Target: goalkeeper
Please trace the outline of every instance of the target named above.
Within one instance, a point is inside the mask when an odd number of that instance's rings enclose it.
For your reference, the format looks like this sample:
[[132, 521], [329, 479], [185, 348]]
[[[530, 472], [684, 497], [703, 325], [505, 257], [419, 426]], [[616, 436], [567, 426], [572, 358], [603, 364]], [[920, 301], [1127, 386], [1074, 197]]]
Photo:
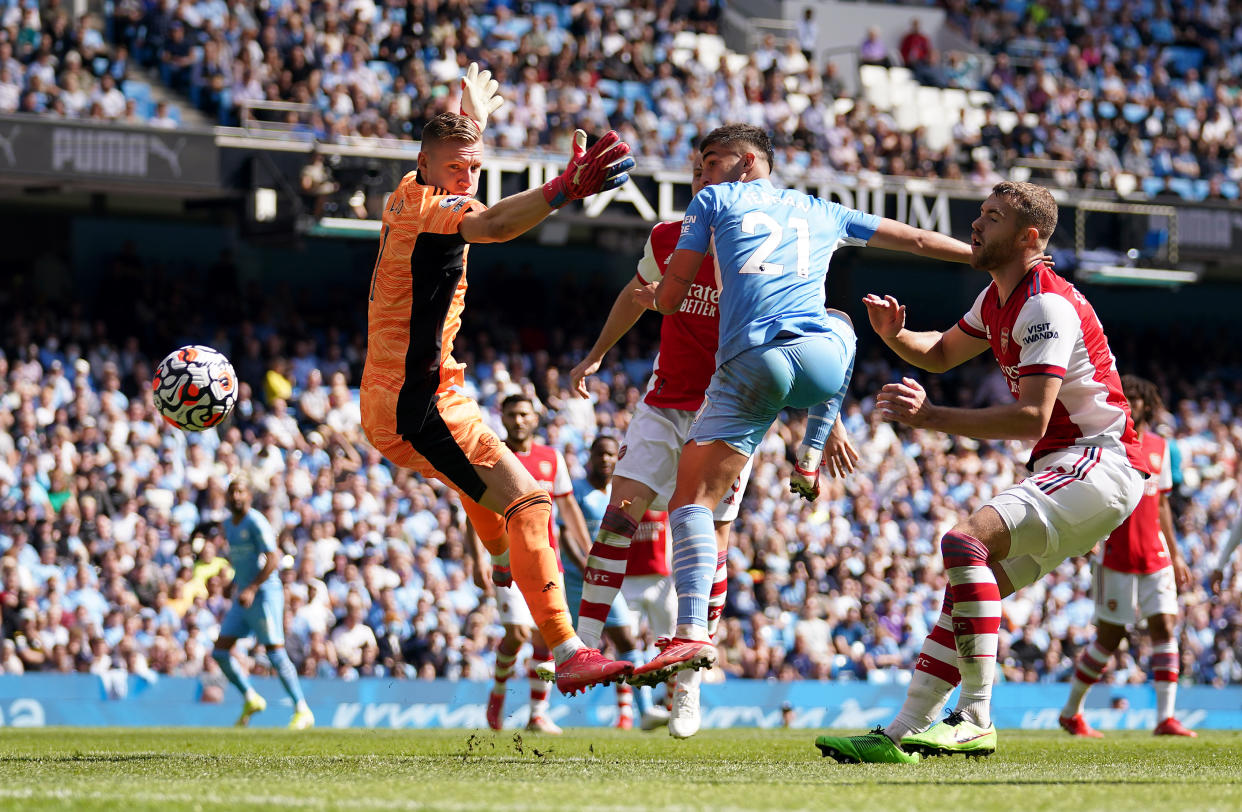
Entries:
[[466, 287], [466, 263], [469, 243], [506, 242], [528, 231], [565, 204], [624, 184], [635, 162], [615, 132], [608, 132], [588, 151], [585, 132], [576, 131], [567, 171], [545, 185], [505, 198], [489, 209], [475, 198], [485, 152], [482, 136], [488, 116], [504, 103], [490, 74], [471, 65], [463, 82], [461, 113], [438, 115], [425, 126], [416, 170], [405, 176], [386, 203], [379, 252], [369, 287], [368, 349], [361, 387], [362, 423], [369, 440], [390, 462], [444, 482], [459, 493], [466, 513], [493, 560], [494, 579], [505, 583], [511, 573], [555, 659], [558, 689], [567, 694], [626, 677], [633, 665], [606, 659], [597, 650], [587, 648], [573, 631], [556, 556], [549, 542], [551, 499], [482, 419], [478, 406], [463, 393], [463, 366], [452, 357], [453, 342], [460, 327]]

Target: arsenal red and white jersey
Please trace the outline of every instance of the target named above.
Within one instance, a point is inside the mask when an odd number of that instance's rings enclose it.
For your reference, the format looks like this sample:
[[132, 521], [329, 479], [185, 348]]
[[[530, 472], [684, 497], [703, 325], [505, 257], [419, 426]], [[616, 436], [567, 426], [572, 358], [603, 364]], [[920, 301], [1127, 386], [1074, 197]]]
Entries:
[[1159, 515], [1160, 495], [1172, 489], [1172, 474], [1168, 447], [1165, 440], [1153, 432], [1145, 432], [1139, 435], [1139, 443], [1152, 476], [1146, 480], [1143, 496], [1133, 512], [1107, 539], [1104, 549], [1103, 565], [1114, 571], [1137, 574], [1149, 574], [1171, 566], [1172, 562], [1160, 526]]
[[971, 309], [957, 324], [966, 334], [988, 341], [1016, 400], [1022, 376], [1049, 375], [1064, 379], [1046, 431], [1031, 453], [1031, 463], [1047, 452], [1074, 447], [1102, 447], [1125, 455], [1133, 467], [1148, 473], [1148, 464], [1141, 453], [1114, 359], [1101, 325], [1089, 302], [1077, 289], [1042, 263], [1033, 267], [1003, 304], [994, 281], [979, 295]]
[[642, 517], [631, 543], [626, 570], [626, 576], [650, 575], [669, 576], [671, 571], [669, 563], [671, 559], [670, 539], [667, 522], [668, 513], [664, 511], [653, 511], [649, 510]]
[[[560, 452], [549, 446], [533, 443], [529, 452], [525, 454], [514, 452], [516, 457], [531, 474], [540, 488], [547, 491], [553, 499], [573, 493], [572, 481], [569, 475], [566, 464]], [[557, 538], [555, 531], [555, 504], [549, 523], [549, 538], [554, 549], [558, 549]]]
[[[692, 285], [678, 312], [663, 316], [659, 351], [656, 359], [654, 372], [644, 399], [651, 406], [696, 412], [702, 403], [705, 391], [716, 368], [715, 356], [719, 335], [719, 290], [712, 258], [708, 255], [703, 261]], [[660, 281], [680, 236], [681, 220], [658, 223], [652, 230], [637, 269], [637, 275], [644, 284]]]

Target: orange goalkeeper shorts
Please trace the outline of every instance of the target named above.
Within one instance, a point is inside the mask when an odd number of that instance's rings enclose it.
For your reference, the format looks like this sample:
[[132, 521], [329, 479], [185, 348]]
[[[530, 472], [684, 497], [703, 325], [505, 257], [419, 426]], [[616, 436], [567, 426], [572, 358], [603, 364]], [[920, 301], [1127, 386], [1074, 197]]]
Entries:
[[486, 540], [498, 538], [504, 533], [504, 518], [478, 504], [487, 488], [473, 466], [491, 468], [497, 464], [505, 451], [502, 441], [484, 422], [477, 403], [454, 389], [439, 390], [429, 399], [420, 397], [415, 404], [408, 391], [404, 400], [400, 393], [380, 387], [364, 387], [360, 392], [362, 427], [372, 445], [392, 463], [414, 471], [425, 477], [433, 477], [452, 487], [462, 498], [463, 507], [480, 538]]

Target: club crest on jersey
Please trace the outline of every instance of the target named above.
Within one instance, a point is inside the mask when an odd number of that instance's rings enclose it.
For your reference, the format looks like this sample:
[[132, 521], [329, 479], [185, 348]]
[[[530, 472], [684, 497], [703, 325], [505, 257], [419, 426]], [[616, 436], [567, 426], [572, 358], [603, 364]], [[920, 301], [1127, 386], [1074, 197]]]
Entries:
[[1009, 339], [1010, 335], [1008, 327], [1002, 328], [1000, 338], [1000, 347], [1002, 352], [1007, 352], [1009, 344]]
[[553, 466], [551, 462], [545, 460], [540, 462], [539, 466], [541, 475], [546, 479], [550, 479], [553, 472]]
[[1154, 471], [1159, 469], [1163, 460], [1161, 455], [1152, 452], [1149, 456], [1150, 464]]

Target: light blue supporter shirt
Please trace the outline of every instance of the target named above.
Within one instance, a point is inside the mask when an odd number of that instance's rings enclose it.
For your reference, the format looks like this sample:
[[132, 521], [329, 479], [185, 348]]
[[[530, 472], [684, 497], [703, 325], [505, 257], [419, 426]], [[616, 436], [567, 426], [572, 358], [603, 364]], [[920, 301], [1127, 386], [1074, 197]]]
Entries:
[[[584, 518], [588, 533], [588, 539], [592, 541], [597, 537], [610, 500], [609, 489], [602, 490], [594, 488], [586, 478], [573, 482], [573, 491], [575, 499], [578, 503]], [[576, 572], [577, 568], [568, 557], [562, 552], [563, 563], [566, 568]]]
[[[251, 584], [263, 568], [265, 554], [276, 554], [276, 536], [268, 520], [258, 511], [251, 508], [239, 523], [234, 523], [231, 515], [223, 521], [223, 525], [229, 548], [228, 559], [235, 573], [234, 582], [239, 590]], [[278, 571], [274, 573], [260, 585], [266, 589], [281, 587]]]
[[865, 245], [879, 226], [880, 218], [792, 189], [776, 189], [767, 179], [711, 185], [700, 191], [687, 209], [678, 248], [713, 254], [720, 293], [720, 335], [716, 361], [718, 367], [747, 349], [767, 344], [783, 332], [804, 336], [831, 330], [825, 307], [825, 279], [832, 254], [842, 245]]

